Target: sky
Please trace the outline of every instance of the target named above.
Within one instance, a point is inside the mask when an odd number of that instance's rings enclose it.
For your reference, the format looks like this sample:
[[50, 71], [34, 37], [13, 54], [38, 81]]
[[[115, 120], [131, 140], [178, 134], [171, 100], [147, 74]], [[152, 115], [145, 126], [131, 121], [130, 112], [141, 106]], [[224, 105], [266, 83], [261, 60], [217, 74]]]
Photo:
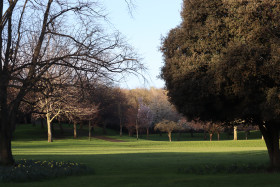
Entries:
[[125, 81], [120, 82], [120, 87], [130, 89], [143, 87], [150, 88], [148, 87], [164, 88], [164, 81], [156, 77], [160, 74], [160, 69], [163, 65], [162, 53], [159, 50], [161, 42], [161, 37], [167, 35], [169, 30], [180, 24], [181, 20], [180, 14], [181, 10], [182, 0], [133, 0], [135, 5], [132, 11], [132, 17], [130, 14], [125, 0], [103, 0], [102, 2], [105, 7], [111, 24], [125, 36], [129, 44], [133, 46], [141, 57], [148, 70], [144, 75], [148, 81], [144, 81], [142, 78], [133, 76], [127, 76]]

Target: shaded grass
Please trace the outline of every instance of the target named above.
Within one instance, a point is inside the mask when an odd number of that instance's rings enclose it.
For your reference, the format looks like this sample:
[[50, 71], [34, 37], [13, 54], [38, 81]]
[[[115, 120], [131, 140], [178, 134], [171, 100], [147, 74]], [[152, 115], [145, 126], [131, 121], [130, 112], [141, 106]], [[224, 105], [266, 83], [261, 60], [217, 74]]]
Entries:
[[74, 162], [63, 162], [51, 161], [29, 160], [23, 159], [25, 160], [17, 160], [15, 165], [11, 167], [0, 166], [0, 181], [6, 181], [4, 182], [11, 181], [23, 182], [26, 181], [36, 181], [44, 179], [54, 178], [59, 177], [75, 175], [84, 175], [89, 173], [93, 173], [93, 170], [91, 170], [84, 165], [79, 164]]

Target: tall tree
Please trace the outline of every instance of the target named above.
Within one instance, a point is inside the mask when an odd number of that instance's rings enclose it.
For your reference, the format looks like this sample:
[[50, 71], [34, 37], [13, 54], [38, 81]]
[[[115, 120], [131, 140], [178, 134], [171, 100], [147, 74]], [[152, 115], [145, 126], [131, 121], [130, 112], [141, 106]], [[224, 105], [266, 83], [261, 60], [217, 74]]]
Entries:
[[[66, 67], [70, 69], [74, 69], [76, 74], [87, 74], [86, 78], [97, 77], [109, 77], [113, 79], [112, 73], [136, 72], [140, 69], [144, 67], [138, 60], [137, 56], [131, 47], [126, 44], [118, 32], [106, 33], [101, 27], [100, 21], [104, 19], [104, 14], [97, 1], [77, 0], [70, 2], [66, 0], [52, 0], [42, 1], [30, 0], [20, 1], [16, 0], [12, 1], [4, 0], [0, 2], [0, 49], [1, 53], [0, 74], [0, 145], [0, 165], [12, 165], [14, 162], [11, 149], [11, 142], [12, 134], [15, 128], [15, 121], [19, 106], [26, 94], [35, 89], [37, 84], [44, 76], [50, 67], [55, 66]], [[7, 100], [7, 92], [10, 87], [17, 89], [15, 97], [9, 104]]]
[[238, 119], [249, 121], [254, 125], [258, 125], [264, 137], [268, 151], [272, 168], [280, 168], [279, 131], [280, 87], [279, 67], [280, 29], [280, 4], [277, 0], [265, 1], [253, 0], [249, 1], [239, 0], [184, 0], [181, 25], [170, 31], [167, 37], [163, 38], [161, 49], [163, 53], [165, 64], [162, 70], [162, 77], [166, 82], [166, 86], [172, 101], [176, 105], [180, 112], [186, 115], [189, 119], [196, 118], [211, 121], [225, 121], [229, 122]]

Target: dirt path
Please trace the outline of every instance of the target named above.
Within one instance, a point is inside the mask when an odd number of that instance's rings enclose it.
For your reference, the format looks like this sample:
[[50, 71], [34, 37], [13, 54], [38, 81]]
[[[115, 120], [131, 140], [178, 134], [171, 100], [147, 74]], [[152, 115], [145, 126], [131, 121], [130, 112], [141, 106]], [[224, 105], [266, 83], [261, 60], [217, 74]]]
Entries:
[[112, 138], [104, 136], [94, 136], [94, 138], [100, 139], [111, 142], [125, 142], [125, 141]]

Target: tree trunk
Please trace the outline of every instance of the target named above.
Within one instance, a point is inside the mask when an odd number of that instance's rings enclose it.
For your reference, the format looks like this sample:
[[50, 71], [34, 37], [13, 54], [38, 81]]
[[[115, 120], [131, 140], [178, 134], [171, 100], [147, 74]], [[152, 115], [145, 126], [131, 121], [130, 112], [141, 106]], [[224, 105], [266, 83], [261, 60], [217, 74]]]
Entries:
[[248, 133], [249, 132], [245, 131], [245, 139], [248, 140]]
[[204, 140], [207, 140], [207, 133], [205, 129], [204, 132]]
[[237, 140], [237, 126], [234, 126], [234, 140]]
[[[16, 98], [13, 102], [13, 107], [10, 111], [8, 107], [8, 87], [10, 79], [9, 61], [11, 54], [12, 36], [12, 11], [8, 11], [6, 15], [8, 23], [6, 36], [2, 37], [2, 30], [0, 36], [0, 46], [1, 56], [4, 55], [2, 46], [6, 45], [6, 49], [5, 58], [1, 58], [0, 73], [0, 165], [6, 165], [6, 166], [14, 164], [14, 160], [12, 155], [11, 146], [12, 134], [15, 128], [16, 113], [18, 112], [18, 108], [21, 100], [24, 96], [24, 91], [20, 90]], [[1, 8], [1, 13], [0, 17], [2, 18], [3, 8], [3, 0], [2, 0], [0, 10]], [[6, 43], [3, 45], [4, 38]], [[9, 104], [11, 106], [12, 104]]]
[[211, 133], [209, 133], [210, 139], [211, 142], [212, 140], [213, 134]]
[[12, 155], [11, 144], [11, 137], [5, 133], [6, 132], [1, 131], [0, 136], [0, 165], [9, 166], [7, 165], [12, 165], [14, 164], [14, 160]]
[[121, 104], [119, 101], [118, 106], [118, 115], [119, 119], [120, 131], [120, 137], [122, 137], [122, 115]]
[[77, 137], [77, 125], [75, 121], [73, 125], [74, 131], [74, 139], [78, 138]]
[[3, 104], [2, 107], [4, 107], [0, 111], [1, 116], [0, 117], [0, 165], [6, 166], [10, 166], [14, 164], [15, 161], [14, 161], [12, 153], [11, 144], [12, 138], [12, 134], [14, 130], [15, 124], [15, 114], [10, 116], [8, 115], [8, 111], [5, 104]]
[[137, 141], [139, 137], [139, 131], [137, 127], [136, 128], [136, 129]]
[[121, 124], [120, 126], [120, 137], [122, 137], [122, 130], [123, 126]]
[[262, 133], [267, 147], [270, 160], [270, 167], [271, 171], [279, 171], [280, 169], [280, 159], [279, 140], [279, 127], [277, 126], [278, 124], [273, 123], [267, 124], [267, 123], [263, 125], [259, 125], [259, 127]]
[[172, 140], [171, 136], [171, 132], [168, 132], [169, 142], [173, 141]]
[[149, 128], [146, 128], [146, 132], [147, 134], [146, 139], [149, 139]]
[[218, 131], [217, 136], [218, 141], [220, 141], [220, 131], [219, 133]]
[[88, 122], [89, 128], [89, 141], [91, 141], [91, 132], [92, 130], [91, 121]]
[[52, 131], [51, 123], [50, 119], [50, 115], [48, 112], [46, 115], [47, 119], [47, 123], [48, 135], [48, 142], [53, 142]]

